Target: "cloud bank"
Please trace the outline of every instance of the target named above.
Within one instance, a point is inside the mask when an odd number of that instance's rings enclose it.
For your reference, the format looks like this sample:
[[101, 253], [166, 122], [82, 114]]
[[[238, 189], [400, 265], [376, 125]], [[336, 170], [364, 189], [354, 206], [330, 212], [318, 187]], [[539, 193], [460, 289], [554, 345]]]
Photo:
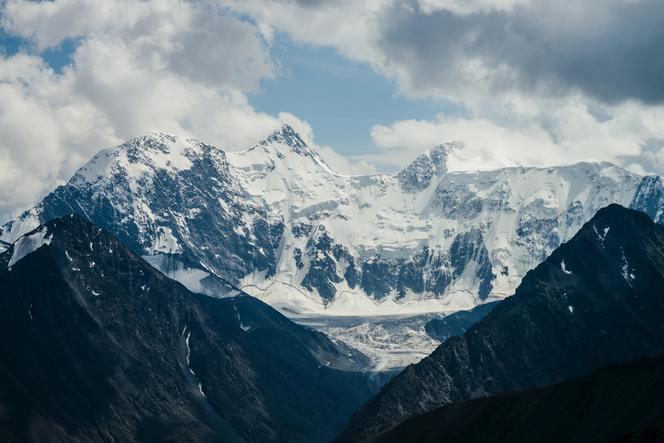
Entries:
[[458, 162], [460, 168], [490, 167], [507, 164], [548, 164], [590, 159], [611, 160], [640, 172], [664, 172], [661, 152], [664, 147], [664, 81], [664, 29], [660, 24], [664, 13], [664, 3], [656, 0], [422, 0], [418, 1], [374, 0], [360, 3], [341, 0], [326, 2], [283, 0], [265, 5], [260, 1], [240, 0], [229, 4], [253, 17], [260, 28], [270, 33], [283, 32], [303, 43], [335, 47], [344, 56], [370, 64], [377, 72], [396, 79], [401, 93], [412, 98], [436, 100], [457, 106], [458, 112], [422, 121], [405, 120], [375, 126], [372, 131], [374, 143], [385, 151], [374, 158], [395, 164], [428, 146], [454, 137], [465, 141], [468, 150]]
[[[154, 130], [195, 136], [228, 149], [246, 147], [276, 127], [283, 120], [296, 126], [309, 127], [289, 113], [274, 116], [255, 111], [248, 103], [246, 93], [259, 89], [261, 80], [275, 77], [279, 67], [269, 54], [269, 46], [255, 25], [211, 2], [76, 0], [57, 0], [50, 2], [29, 2], [10, 0], [3, 5], [2, 26], [7, 33], [26, 39], [34, 48], [26, 48], [13, 55], [0, 56], [0, 171], [0, 215], [15, 214], [63, 180], [99, 149]], [[66, 41], [77, 42], [71, 61], [60, 73], [55, 71], [43, 60], [42, 51], [60, 47]]]
[[[0, 56], [0, 171], [0, 215], [15, 214], [63, 180], [98, 149], [153, 130], [191, 135], [231, 150], [249, 145], [285, 120], [314, 138], [308, 123], [291, 114], [270, 115], [253, 109], [246, 96], [260, 90], [262, 81], [280, 76], [281, 68], [270, 52], [272, 43], [281, 33], [296, 43], [333, 48], [344, 57], [370, 65], [378, 74], [395, 79], [399, 93], [414, 100], [434, 101], [449, 111], [424, 119], [376, 123], [371, 130], [375, 153], [361, 153], [364, 160], [397, 168], [428, 147], [449, 140], [463, 140], [467, 148], [453, 156], [454, 169], [489, 168], [508, 165], [543, 165], [593, 159], [613, 161], [640, 173], [664, 173], [664, 26], [664, 3], [657, 0], [373, 0], [358, 2], [350, 0], [198, 0], [194, 1], [64, 0], [37, 2], [7, 0], [0, 4], [0, 24], [6, 33], [27, 42], [19, 52]], [[372, 168], [356, 158], [349, 162], [328, 147], [323, 150], [333, 164], [347, 172], [365, 172]], [[62, 70], [54, 70], [45, 60], [45, 53], [65, 46], [76, 48]]]

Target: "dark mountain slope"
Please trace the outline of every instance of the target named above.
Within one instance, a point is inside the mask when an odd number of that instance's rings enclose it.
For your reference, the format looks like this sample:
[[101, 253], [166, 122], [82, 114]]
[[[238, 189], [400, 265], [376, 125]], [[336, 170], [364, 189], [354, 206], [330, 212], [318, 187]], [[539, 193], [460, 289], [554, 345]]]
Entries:
[[365, 377], [355, 372], [339, 371], [337, 367], [352, 369], [355, 364], [346, 350], [337, 347], [323, 335], [290, 322], [267, 305], [249, 297], [214, 299], [187, 291], [182, 285], [163, 276], [107, 233], [76, 216], [51, 221], [20, 239], [0, 258], [0, 440], [5, 441], [289, 441], [328, 441], [345, 423], [350, 415], [370, 394]]
[[395, 426], [405, 419], [457, 401], [520, 389], [536, 387], [567, 380], [601, 366], [664, 353], [664, 228], [653, 223], [646, 214], [612, 205], [601, 210], [568, 242], [559, 247], [546, 261], [527, 274], [514, 295], [500, 303], [481, 321], [460, 337], [452, 337], [421, 362], [410, 366], [392, 380], [353, 417], [341, 441], [357, 441]]
[[664, 391], [664, 356], [624, 364], [605, 367], [573, 380], [540, 388], [458, 402], [405, 421], [393, 429], [370, 441], [377, 443], [419, 443], [450, 442], [479, 443], [488, 442], [575, 442], [646, 441], [664, 441], [664, 403], [661, 398]]
[[499, 302], [495, 301], [477, 306], [473, 309], [462, 311], [458, 311], [442, 318], [435, 318], [426, 323], [425, 328], [426, 333], [431, 337], [442, 342], [453, 336], [461, 336], [465, 331], [485, 317]]

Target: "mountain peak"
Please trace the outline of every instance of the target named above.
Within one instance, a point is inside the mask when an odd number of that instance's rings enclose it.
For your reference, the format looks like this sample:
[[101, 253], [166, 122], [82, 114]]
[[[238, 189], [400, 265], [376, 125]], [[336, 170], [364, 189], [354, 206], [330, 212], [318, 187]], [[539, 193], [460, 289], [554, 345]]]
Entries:
[[415, 159], [411, 164], [399, 172], [397, 176], [400, 184], [405, 191], [413, 193], [421, 191], [429, 186], [434, 177], [441, 176], [447, 172], [447, 160], [449, 153], [453, 150], [463, 148], [463, 143], [454, 141], [438, 145], [426, 151]]
[[221, 165], [224, 161], [225, 153], [219, 149], [193, 138], [182, 137], [162, 132], [152, 132], [144, 135], [132, 138], [119, 145], [99, 151], [96, 155], [80, 168], [72, 178], [72, 183], [95, 183], [104, 178], [108, 179], [117, 173], [120, 168], [135, 179], [149, 171], [153, 172], [162, 170], [172, 173], [190, 169], [195, 160], [208, 155]]
[[176, 135], [170, 134], [160, 131], [153, 131], [143, 135], [134, 137], [129, 139], [116, 148], [131, 153], [157, 151], [165, 153], [168, 153], [171, 146], [185, 143], [188, 139]]
[[657, 227], [646, 213], [638, 210], [630, 209], [614, 203], [600, 209], [581, 229], [576, 235], [577, 237], [587, 236], [599, 242], [603, 248], [608, 237], [615, 240], [618, 247], [621, 247], [630, 236], [637, 234], [644, 234], [644, 232]]
[[312, 155], [313, 153], [311, 149], [303, 139], [298, 132], [293, 129], [289, 124], [283, 123], [280, 127], [271, 133], [267, 138], [260, 142], [261, 146], [272, 143], [280, 143], [289, 146], [291, 150], [299, 154], [306, 155]]
[[[295, 129], [287, 123], [283, 123], [279, 128], [275, 130], [264, 139], [242, 153], [240, 157], [245, 157], [239, 164], [249, 161], [254, 161], [261, 162], [266, 161], [261, 152], [256, 158], [255, 154], [262, 151], [271, 153], [280, 159], [283, 159], [291, 153], [295, 154], [300, 157], [305, 158], [307, 162], [311, 160], [321, 168], [328, 172], [333, 172], [332, 170], [314, 146], [309, 145]], [[290, 162], [296, 158], [292, 158], [287, 162], [291, 168]], [[307, 169], [311, 166], [308, 162]]]
[[337, 441], [363, 441], [414, 415], [418, 415], [442, 406], [472, 398], [553, 384], [607, 365], [664, 353], [664, 324], [661, 320], [664, 303], [660, 288], [664, 287], [664, 228], [652, 222], [647, 215], [614, 204], [601, 209], [574, 237], [559, 247], [542, 263], [526, 275], [513, 295], [500, 302], [484, 319], [467, 330], [464, 335], [446, 340], [428, 357], [409, 367], [394, 378], [353, 417], [346, 432]]
[[611, 220], [628, 219], [637, 220], [639, 219], [648, 223], [652, 222], [646, 213], [638, 210], [628, 208], [616, 203], [612, 203], [600, 209], [599, 209], [590, 221], [591, 222], [603, 220]]

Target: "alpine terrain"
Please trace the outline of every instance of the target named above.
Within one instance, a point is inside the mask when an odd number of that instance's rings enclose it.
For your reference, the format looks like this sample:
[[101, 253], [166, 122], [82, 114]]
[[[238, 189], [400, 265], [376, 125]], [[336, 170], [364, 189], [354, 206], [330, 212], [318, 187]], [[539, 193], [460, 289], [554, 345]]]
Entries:
[[465, 443], [504, 442], [516, 443], [542, 442], [581, 442], [598, 441], [653, 442], [664, 440], [664, 404], [661, 400], [661, 394], [664, 390], [664, 356], [604, 367], [581, 377], [566, 382], [535, 389], [473, 399], [452, 404], [408, 420], [370, 441], [374, 443], [416, 443], [461, 442]]
[[[0, 241], [10, 243], [42, 223], [75, 212], [116, 236], [134, 252], [193, 291], [216, 296], [235, 295], [238, 288], [265, 301], [288, 316], [319, 327], [338, 339], [358, 342], [379, 367], [402, 367], [430, 353], [439, 344], [423, 330], [432, 313], [446, 314], [510, 295], [526, 273], [544, 260], [559, 244], [570, 239], [599, 209], [613, 202], [646, 211], [656, 221], [664, 220], [664, 184], [659, 177], [642, 177], [609, 163], [584, 163], [548, 168], [513, 168], [476, 172], [448, 172], [447, 159], [451, 151], [464, 148], [456, 142], [436, 146], [398, 173], [348, 177], [331, 170], [315, 147], [309, 145], [287, 124], [246, 151], [229, 152], [193, 139], [158, 133], [140, 137], [99, 153], [33, 208], [1, 227]], [[350, 335], [333, 320], [342, 316], [355, 316]], [[392, 349], [388, 341], [398, 333], [398, 349]], [[385, 316], [405, 320], [396, 323]]]
[[105, 231], [74, 215], [52, 220], [19, 238], [0, 256], [0, 359], [0, 441], [142, 441], [327, 442], [342, 429], [349, 417], [372, 393], [367, 376], [357, 371], [364, 366], [361, 355], [330, 341], [325, 335], [291, 322], [268, 305], [247, 295], [221, 299], [193, 293], [160, 273]]
[[430, 356], [407, 368], [393, 379], [355, 415], [339, 441], [362, 441], [394, 426], [406, 419], [455, 402], [522, 389], [538, 387], [567, 380], [606, 365], [664, 354], [664, 227], [654, 223], [645, 213], [611, 205], [599, 211], [570, 241], [558, 248], [541, 264], [527, 274], [513, 296], [502, 301], [483, 319], [459, 337], [452, 337], [441, 344]]

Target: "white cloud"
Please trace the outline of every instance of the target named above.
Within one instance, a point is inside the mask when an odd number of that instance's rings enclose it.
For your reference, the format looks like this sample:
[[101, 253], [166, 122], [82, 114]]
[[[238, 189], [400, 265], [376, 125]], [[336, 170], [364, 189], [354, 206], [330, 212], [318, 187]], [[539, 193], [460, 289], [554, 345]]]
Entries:
[[[395, 0], [365, 0], [360, 2], [353, 0], [303, 0], [277, 0], [268, 2], [259, 0], [218, 0], [219, 3], [241, 13], [250, 15], [265, 35], [270, 36], [278, 32], [286, 32], [296, 41], [314, 45], [335, 47], [340, 53], [352, 59], [378, 64], [380, 56], [375, 49], [375, 38], [379, 36], [383, 18], [395, 5]], [[395, 7], [408, 8], [407, 4]]]
[[367, 175], [379, 172], [376, 165], [380, 163], [373, 159], [369, 160], [361, 156], [345, 156], [338, 154], [335, 150], [328, 146], [322, 146], [317, 148], [319, 153], [330, 168], [337, 173], [344, 175]]
[[[655, 57], [661, 42], [661, 3], [652, 0], [567, 2], [516, 0], [339, 0], [327, 1], [305, 0], [201, 0], [197, 1], [63, 0], [36, 2], [8, 0], [1, 4], [0, 21], [5, 31], [34, 41], [37, 54], [0, 57], [0, 168], [7, 172], [0, 177], [0, 215], [18, 212], [69, 176], [75, 168], [98, 149], [153, 130], [192, 135], [231, 150], [249, 145], [286, 120], [313, 142], [313, 130], [291, 114], [270, 115], [253, 110], [245, 94], [259, 89], [261, 80], [274, 78], [281, 70], [270, 54], [271, 40], [281, 31], [297, 42], [335, 48], [342, 56], [371, 65], [377, 72], [395, 79], [403, 95], [452, 102], [458, 111], [426, 120], [403, 120], [373, 127], [372, 137], [381, 154], [344, 159], [326, 146], [320, 150], [331, 165], [342, 172], [361, 173], [373, 170], [369, 162], [400, 167], [424, 149], [448, 140], [464, 140], [468, 147], [453, 158], [459, 168], [485, 168], [513, 164], [554, 164], [590, 158], [614, 161], [641, 172], [664, 172], [664, 152], [657, 140], [664, 140], [664, 109], [662, 105], [661, 58]], [[52, 71], [38, 55], [42, 50], [59, 46], [69, 39], [77, 45], [71, 64], [61, 72]]]
[[508, 121], [500, 124], [482, 117], [448, 117], [441, 114], [432, 120], [406, 120], [394, 122], [389, 125], [375, 125], [371, 132], [374, 143], [398, 159], [399, 155], [412, 156], [411, 152], [419, 152], [442, 142], [456, 140], [464, 142], [464, 149], [454, 152], [450, 159], [450, 168], [455, 169], [488, 169], [516, 165], [540, 166], [569, 163], [586, 160], [600, 160], [611, 161], [629, 168], [638, 173], [664, 170], [664, 160], [659, 151], [643, 152], [643, 141], [661, 138], [664, 133], [664, 111], [660, 108], [646, 109], [634, 103], [601, 109], [601, 116], [595, 115], [580, 97], [575, 100], [564, 100], [541, 103], [539, 107], [551, 109], [545, 113], [531, 114], [523, 113], [514, 121]]
[[[11, 0], [5, 5], [3, 27], [12, 34], [32, 39], [42, 49], [56, 47], [66, 39], [84, 38], [82, 50], [107, 50], [97, 57], [120, 56], [123, 62], [135, 68], [153, 72], [169, 72], [198, 83], [218, 87], [230, 87], [244, 91], [257, 90], [260, 80], [275, 76], [275, 67], [259, 30], [252, 24], [229, 14], [226, 10], [208, 1], [193, 2], [156, 0], [141, 2], [125, 0], [57, 0], [50, 2], [30, 2]], [[115, 70], [108, 73], [107, 78], [122, 72]], [[108, 63], [114, 59], [104, 59]]]
[[430, 14], [439, 11], [447, 11], [456, 14], [463, 15], [489, 11], [498, 11], [507, 12], [512, 10], [518, 6], [528, 5], [532, 0], [419, 0], [418, 4], [421, 11], [426, 14]]
[[664, 164], [654, 149], [644, 150], [653, 139], [664, 139], [664, 89], [659, 79], [664, 73], [664, 63], [654, 55], [664, 47], [661, 25], [662, 2], [651, 0], [625, 1], [621, 0], [572, 2], [516, 0], [376, 0], [368, 2], [282, 0], [268, 4], [255, 0], [227, 0], [223, 3], [253, 17], [262, 29], [270, 29], [269, 34], [283, 31], [299, 42], [336, 48], [340, 54], [370, 64], [377, 71], [396, 80], [402, 94], [413, 99], [433, 99], [458, 108], [456, 112], [426, 121], [405, 120], [373, 127], [372, 136], [381, 153], [364, 159], [401, 166], [417, 152], [449, 139], [464, 139], [468, 146], [457, 160], [460, 166], [488, 168], [505, 165], [562, 163], [591, 158], [617, 162], [636, 171], [664, 172]]
[[[4, 219], [24, 209], [71, 175], [75, 169], [99, 149], [154, 130], [194, 136], [227, 149], [244, 148], [266, 135], [284, 120], [299, 128], [309, 127], [290, 113], [274, 116], [255, 111], [250, 105], [245, 94], [258, 89], [261, 80], [274, 77], [278, 69], [269, 52], [269, 46], [255, 25], [230, 13], [213, 2], [96, 0], [57, 0], [50, 2], [29, 2], [10, 0], [2, 5], [2, 25], [7, 32], [33, 40], [38, 49], [37, 54], [19, 53], [13, 56], [0, 56], [0, 171], [0, 218]], [[65, 39], [76, 39], [77, 47], [70, 64], [60, 73], [54, 71], [39, 57], [39, 50], [60, 46]]]

